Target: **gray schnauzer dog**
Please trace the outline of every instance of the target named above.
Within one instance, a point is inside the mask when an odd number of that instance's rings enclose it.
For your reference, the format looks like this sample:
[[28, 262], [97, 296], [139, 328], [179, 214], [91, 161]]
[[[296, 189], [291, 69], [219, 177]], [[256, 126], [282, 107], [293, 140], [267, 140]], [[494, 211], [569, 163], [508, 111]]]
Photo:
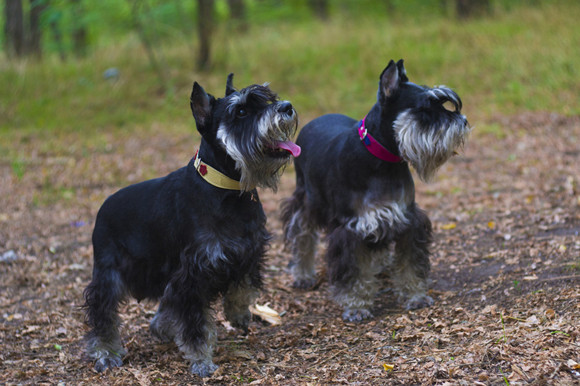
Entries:
[[261, 269], [269, 235], [265, 228], [266, 218], [256, 190], [256, 186], [275, 188], [282, 169], [301, 149], [290, 140], [297, 130], [297, 115], [290, 102], [282, 101], [265, 85], [251, 85], [238, 92], [233, 86], [231, 73], [227, 82], [225, 97], [217, 99], [207, 94], [198, 83], [194, 83], [190, 104], [197, 128], [202, 137], [199, 151], [188, 165], [164, 177], [135, 184], [120, 190], [108, 198], [98, 212], [93, 234], [94, 264], [92, 281], [85, 290], [86, 321], [91, 329], [87, 336], [87, 352], [96, 361], [95, 370], [100, 371], [122, 365], [122, 358], [125, 354], [119, 331], [118, 305], [129, 296], [138, 299], [160, 299], [160, 306], [150, 325], [153, 335], [164, 341], [173, 340], [191, 363], [191, 372], [206, 377], [218, 369], [211, 359], [216, 340], [216, 329], [211, 304], [221, 296], [225, 315], [232, 325], [247, 331], [251, 316], [248, 307], [254, 300], [262, 284]]
[[[295, 160], [296, 174], [296, 189], [291, 198], [284, 203], [283, 215], [286, 243], [293, 255], [290, 268], [295, 280], [294, 287], [309, 289], [316, 283], [315, 262], [315, 250], [319, 231], [325, 231], [327, 240], [326, 264], [333, 297], [344, 309], [343, 320], [358, 321], [372, 317], [371, 308], [378, 286], [377, 274], [384, 270], [388, 271], [396, 293], [409, 310], [432, 305], [433, 299], [426, 294], [428, 274], [430, 270], [429, 247], [432, 240], [432, 230], [429, 218], [415, 203], [415, 188], [409, 165], [413, 166], [421, 180], [429, 180], [440, 166], [450, 158], [463, 144], [470, 130], [467, 120], [461, 113], [462, 104], [458, 95], [450, 89], [442, 86], [430, 88], [409, 82], [402, 60], [396, 63], [392, 59], [380, 76], [377, 102], [363, 120], [359, 121], [343, 115], [331, 114], [317, 118], [303, 128], [297, 140], [302, 149], [302, 155]], [[394, 256], [389, 252], [389, 245], [395, 243]]]

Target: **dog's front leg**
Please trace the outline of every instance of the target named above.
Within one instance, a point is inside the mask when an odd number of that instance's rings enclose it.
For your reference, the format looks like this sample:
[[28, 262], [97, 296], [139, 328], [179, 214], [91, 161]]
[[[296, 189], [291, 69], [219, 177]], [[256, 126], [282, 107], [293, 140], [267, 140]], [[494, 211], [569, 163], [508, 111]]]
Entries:
[[212, 357], [217, 338], [216, 328], [213, 313], [207, 300], [211, 298], [208, 294], [190, 284], [195, 283], [195, 279], [185, 275], [175, 274], [176, 280], [169, 283], [161, 300], [159, 310], [151, 324], [153, 333], [163, 339], [173, 336], [176, 344], [183, 353], [185, 358], [191, 362], [191, 372], [202, 377], [207, 377], [214, 373], [218, 366], [213, 363]]
[[218, 366], [213, 363], [212, 358], [213, 351], [217, 340], [217, 335], [215, 323], [211, 309], [207, 307], [193, 313], [189, 318], [187, 322], [181, 322], [181, 326], [178, 325], [178, 332], [175, 338], [175, 341], [180, 350], [184, 353], [185, 358], [189, 360], [191, 364], [190, 371], [202, 377], [208, 377], [216, 371]]
[[345, 308], [342, 316], [345, 321], [358, 322], [372, 317], [371, 308], [378, 285], [376, 275], [377, 271], [373, 257], [360, 235], [352, 231], [345, 226], [339, 226], [329, 234], [327, 256], [328, 271], [333, 297], [337, 303]]
[[229, 287], [223, 298], [224, 311], [226, 318], [231, 324], [234, 327], [242, 329], [247, 335], [249, 323], [251, 318], [251, 314], [248, 307], [254, 302], [258, 295], [258, 289], [253, 286], [249, 277], [245, 276], [241, 282], [233, 284]]

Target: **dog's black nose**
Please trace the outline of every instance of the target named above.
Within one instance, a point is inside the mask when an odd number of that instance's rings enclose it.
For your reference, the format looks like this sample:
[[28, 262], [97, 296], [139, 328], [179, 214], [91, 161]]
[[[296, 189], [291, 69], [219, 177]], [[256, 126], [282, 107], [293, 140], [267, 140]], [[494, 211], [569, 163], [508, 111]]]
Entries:
[[291, 103], [289, 102], [283, 102], [278, 106], [278, 110], [276, 110], [280, 113], [285, 113], [289, 115], [292, 115], [293, 111], [293, 107]]

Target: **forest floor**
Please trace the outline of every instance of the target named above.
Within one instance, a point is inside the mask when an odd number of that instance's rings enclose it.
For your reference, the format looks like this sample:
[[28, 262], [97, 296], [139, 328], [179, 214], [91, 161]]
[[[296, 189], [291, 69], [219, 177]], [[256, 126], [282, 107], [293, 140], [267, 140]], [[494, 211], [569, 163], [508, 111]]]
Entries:
[[261, 199], [268, 216], [268, 229], [274, 234], [265, 269], [265, 289], [257, 303], [266, 304], [281, 314], [282, 324], [274, 326], [255, 318], [246, 337], [224, 322], [221, 306], [216, 306], [218, 338], [214, 361], [221, 367], [211, 378], [201, 379], [189, 373], [187, 364], [174, 344], [161, 344], [151, 336], [148, 326], [156, 305], [152, 303], [131, 301], [122, 307], [124, 344], [128, 350], [123, 367], [98, 374], [83, 354], [82, 292], [90, 280], [92, 264], [91, 232], [97, 210], [107, 196], [126, 184], [161, 175], [186, 164], [197, 146], [194, 136], [171, 137], [161, 129], [120, 139], [109, 137], [108, 142], [88, 151], [74, 145], [77, 134], [64, 135], [45, 147], [46, 137], [23, 134], [17, 146], [23, 158], [16, 162], [0, 157], [0, 384], [239, 384], [453, 384], [478, 385], [555, 384], [580, 384], [580, 117], [563, 117], [546, 112], [494, 118], [487, 127], [499, 127], [498, 133], [478, 133], [476, 127], [462, 154], [445, 164], [432, 184], [417, 183], [417, 203], [427, 211], [434, 225], [435, 241], [433, 248], [430, 293], [436, 303], [429, 308], [406, 312], [395, 300], [385, 275], [383, 289], [377, 294], [372, 320], [359, 324], [342, 322], [340, 308], [330, 300], [323, 265], [319, 263], [320, 281], [312, 292], [291, 289], [292, 280], [286, 269], [289, 258], [281, 239], [280, 201], [291, 194], [294, 184], [291, 167], [285, 172], [278, 192], [261, 191]]

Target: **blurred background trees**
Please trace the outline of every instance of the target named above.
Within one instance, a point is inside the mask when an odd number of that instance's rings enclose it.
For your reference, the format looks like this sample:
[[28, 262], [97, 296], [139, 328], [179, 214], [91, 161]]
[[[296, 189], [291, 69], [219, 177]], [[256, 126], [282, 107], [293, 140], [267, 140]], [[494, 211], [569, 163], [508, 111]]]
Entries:
[[[49, 44], [60, 56], [64, 60], [67, 55], [67, 50], [63, 44], [63, 35], [61, 21], [63, 14], [68, 13], [71, 18], [66, 30], [70, 32], [71, 52], [78, 56], [83, 56], [87, 53], [88, 45], [87, 25], [84, 21], [84, 6], [82, 0], [53, 1], [47, 0], [31, 0], [27, 1], [17, 0], [4, 0], [4, 33], [3, 37], [5, 54], [10, 58], [18, 58], [29, 56], [41, 59], [45, 42]], [[45, 37], [47, 32], [51, 33], [51, 37]]]
[[226, 73], [235, 72], [237, 85], [270, 81], [276, 90], [298, 106], [304, 121], [318, 114], [341, 111], [354, 117], [367, 111], [373, 96], [368, 89], [376, 83], [377, 74], [390, 59], [404, 58], [413, 79], [425, 84], [446, 84], [468, 98], [465, 104], [468, 116], [536, 110], [578, 114], [580, 43], [580, 2], [576, 0], [97, 0], [0, 0], [0, 132], [25, 128], [33, 130], [134, 127], [155, 122], [171, 122], [172, 126], [189, 127], [188, 109], [181, 104], [190, 89], [193, 80], [202, 81], [207, 90], [222, 90]]
[[[357, 14], [362, 8], [372, 12], [382, 12], [387, 17], [412, 17], [418, 14], [432, 13], [462, 19], [491, 14], [519, 1], [509, 0], [494, 1], [488, 0], [416, 0], [408, 1], [386, 0], [297, 0], [291, 1], [269, 0], [108, 0], [93, 1], [84, 0], [3, 0], [3, 47], [6, 56], [11, 59], [27, 57], [42, 58], [43, 52], [56, 53], [64, 61], [70, 56], [83, 57], [94, 47], [107, 41], [116, 40], [127, 34], [136, 33], [150, 52], [154, 52], [154, 47], [174, 37], [197, 40], [195, 58], [198, 69], [209, 69], [211, 65], [212, 49], [212, 32], [217, 24], [230, 24], [233, 33], [245, 33], [251, 24], [282, 21], [293, 15], [325, 21], [338, 12]], [[150, 54], [149, 58], [153, 66], [160, 67], [154, 54]]]

